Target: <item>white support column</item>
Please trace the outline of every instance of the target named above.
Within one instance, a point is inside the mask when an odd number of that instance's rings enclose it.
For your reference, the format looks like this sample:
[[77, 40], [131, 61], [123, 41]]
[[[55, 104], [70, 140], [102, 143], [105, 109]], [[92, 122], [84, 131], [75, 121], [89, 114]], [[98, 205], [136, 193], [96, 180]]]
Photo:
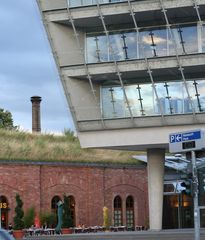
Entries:
[[149, 206], [149, 216], [150, 230], [161, 230], [162, 228], [163, 205], [163, 195], [164, 175], [164, 171], [165, 153], [165, 149], [148, 149], [147, 153], [148, 165], [148, 184]]

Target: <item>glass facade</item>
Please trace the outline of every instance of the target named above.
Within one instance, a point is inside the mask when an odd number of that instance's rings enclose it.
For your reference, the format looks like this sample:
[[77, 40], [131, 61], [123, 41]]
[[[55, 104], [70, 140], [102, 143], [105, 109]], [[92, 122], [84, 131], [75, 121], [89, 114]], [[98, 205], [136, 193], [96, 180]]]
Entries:
[[[81, 6], [94, 5], [97, 3], [97, 0], [67, 0], [69, 4], [70, 7], [77, 7]], [[99, 4], [105, 4], [109, 3], [122, 2], [127, 1], [125, 0], [98, 0]]]
[[[158, 98], [156, 96], [151, 83], [144, 83], [140, 84], [126, 85], [125, 88], [126, 95], [128, 99], [129, 105], [132, 112], [133, 116], [137, 117], [142, 116], [148, 116], [157, 115], [161, 114], [161, 109], [163, 110], [162, 114], [166, 115], [173, 114], [184, 114], [192, 112], [192, 108], [185, 86], [183, 82], [178, 80], [179, 81], [161, 82], [155, 82], [155, 88], [157, 92]], [[129, 117], [129, 113], [127, 103], [121, 86], [106, 86], [101, 88], [101, 93], [102, 109], [104, 118], [120, 118]], [[188, 80], [187, 85], [190, 97], [194, 107], [195, 112], [204, 112], [205, 108], [205, 80], [199, 79], [201, 80]]]
[[188, 228], [193, 228], [194, 224], [193, 219], [194, 219], [193, 214], [193, 202], [191, 197], [183, 194], [172, 194], [170, 195], [166, 195], [164, 196], [163, 209], [163, 229], [167, 229]]
[[118, 61], [132, 59], [138, 59], [158, 57], [169, 56], [176, 55], [176, 51], [178, 55], [191, 54], [197, 53], [205, 51], [205, 34], [204, 27], [199, 27], [196, 22], [194, 25], [175, 25], [171, 27], [171, 32], [165, 27], [155, 27], [143, 29], [143, 28], [137, 33], [134, 29], [115, 31], [110, 32], [107, 38], [104, 33], [91, 33], [87, 34], [86, 43], [86, 62], [89, 63], [103, 62], [115, 60]]

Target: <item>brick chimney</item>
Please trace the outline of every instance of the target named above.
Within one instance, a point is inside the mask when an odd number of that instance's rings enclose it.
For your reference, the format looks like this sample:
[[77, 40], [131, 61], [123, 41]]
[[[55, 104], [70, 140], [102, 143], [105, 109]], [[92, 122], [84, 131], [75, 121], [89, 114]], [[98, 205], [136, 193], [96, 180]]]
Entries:
[[40, 111], [40, 107], [41, 97], [37, 96], [33, 96], [31, 97], [32, 107], [32, 132], [41, 132], [41, 124]]

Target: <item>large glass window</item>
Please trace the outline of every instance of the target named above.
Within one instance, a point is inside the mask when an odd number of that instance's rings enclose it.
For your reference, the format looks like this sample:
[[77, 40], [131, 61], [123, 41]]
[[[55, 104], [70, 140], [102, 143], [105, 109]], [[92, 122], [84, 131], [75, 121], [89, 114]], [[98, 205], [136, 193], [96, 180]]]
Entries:
[[120, 33], [112, 33], [110, 36], [110, 43], [112, 47], [113, 52], [110, 52], [110, 60], [121, 60], [137, 58], [138, 54], [137, 35], [135, 32], [128, 32], [124, 31]]
[[[185, 112], [185, 109], [184, 111], [185, 103], [184, 105], [184, 100], [185, 98], [187, 102], [187, 95], [183, 86], [184, 86], [182, 82], [167, 82], [163, 83], [160, 83], [156, 84], [156, 86], [160, 102], [164, 114], [181, 114]], [[186, 111], [186, 112], [190, 112], [191, 111]]]
[[[188, 87], [190, 94], [190, 96], [193, 100], [194, 107], [197, 112], [203, 112], [205, 109], [204, 110], [205, 104], [204, 106], [205, 96], [205, 82], [199, 81], [194, 80], [193, 82], [188, 82]], [[191, 109], [191, 106], [190, 107]]]
[[108, 55], [109, 57], [108, 51], [109, 53], [109, 49], [107, 43], [107, 37], [104, 35], [95, 35], [97, 36], [93, 36], [87, 37], [87, 61], [88, 63], [97, 62], [104, 62], [109, 60]]
[[[180, 81], [162, 82], [156, 82], [154, 87], [155, 87], [158, 96], [158, 100], [155, 95], [152, 84], [141, 84], [125, 85], [125, 91], [132, 114], [136, 117], [139, 116], [143, 116], [160, 115], [162, 112], [164, 115], [177, 114], [184, 114], [193, 112], [192, 106], [196, 112], [205, 112], [205, 80], [199, 80], [190, 80], [186, 82], [187, 91], [185, 87], [184, 82]], [[110, 87], [102, 87], [101, 95], [102, 105], [102, 109], [104, 118], [114, 118], [129, 117], [129, 110], [127, 105], [126, 99], [123, 92], [122, 87], [116, 86]], [[188, 97], [188, 92], [191, 99], [191, 101]], [[160, 109], [159, 104], [161, 107]]]
[[120, 196], [116, 196], [114, 200], [114, 226], [121, 226], [123, 225], [122, 220], [122, 201]]
[[106, 111], [104, 111], [104, 118], [112, 118], [114, 115], [114, 118], [121, 117], [125, 117], [125, 103], [122, 88], [120, 87], [111, 87], [107, 88], [102, 88], [102, 103], [103, 109], [106, 109]]
[[171, 31], [172, 31], [172, 34], [169, 34], [169, 42], [168, 40], [169, 46], [169, 54], [172, 55], [176, 55], [176, 50], [179, 55], [184, 54], [197, 53], [198, 51], [198, 44], [197, 31], [197, 27], [195, 26], [179, 26], [177, 27], [173, 27]]
[[[126, 42], [126, 35], [115, 33], [114, 33], [109, 36], [109, 40], [112, 47], [112, 49], [110, 51], [110, 60], [121, 60], [126, 59], [127, 55], [127, 46], [126, 48], [124, 47]], [[124, 39], [124, 44], [123, 45], [123, 41]], [[124, 38], [123, 37], [124, 35]]]
[[160, 30], [152, 30], [146, 31], [148, 30], [142, 31], [140, 33], [140, 58], [142, 58], [147, 57], [147, 58], [151, 57], [166, 56], [167, 54], [167, 31], [166, 29], [162, 29]]
[[182, 25], [176, 26], [175, 24], [171, 29], [171, 31], [164, 26], [164, 27], [140, 29], [138, 34], [134, 29], [117, 31], [110, 31], [109, 36], [109, 41], [104, 33], [99, 33], [87, 34], [86, 44], [86, 48], [87, 62], [91, 63], [109, 61], [115, 60], [118, 61], [132, 59], [160, 57], [164, 56], [189, 54], [205, 51], [205, 34], [196, 24], [192, 26]]
[[[142, 100], [139, 100], [143, 97], [141, 96], [140, 98], [138, 91], [136, 91], [136, 89], [131, 86], [127, 86], [126, 89], [126, 94], [128, 98], [129, 105], [131, 110], [134, 115], [139, 115], [141, 114], [143, 110], [143, 106], [141, 104]], [[128, 109], [126, 109], [127, 113], [126, 115], [129, 116], [128, 113]]]

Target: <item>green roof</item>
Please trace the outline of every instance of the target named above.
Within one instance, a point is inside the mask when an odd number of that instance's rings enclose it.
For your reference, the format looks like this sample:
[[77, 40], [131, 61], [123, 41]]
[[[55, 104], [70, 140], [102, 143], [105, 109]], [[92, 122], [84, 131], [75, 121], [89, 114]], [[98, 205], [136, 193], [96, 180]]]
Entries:
[[84, 163], [117, 164], [121, 164], [132, 165], [137, 163], [140, 164], [137, 160], [132, 157], [136, 152], [121, 151], [117, 150], [87, 149], [83, 149], [81, 148], [77, 137], [75, 137], [71, 134], [65, 134], [61, 136], [57, 136], [52, 134], [42, 134], [38, 133], [34, 134], [21, 131], [12, 131], [4, 130], [0, 129], [0, 142], [1, 146], [0, 151], [0, 160], [11, 160], [42, 161], [64, 162], [77, 163]]

